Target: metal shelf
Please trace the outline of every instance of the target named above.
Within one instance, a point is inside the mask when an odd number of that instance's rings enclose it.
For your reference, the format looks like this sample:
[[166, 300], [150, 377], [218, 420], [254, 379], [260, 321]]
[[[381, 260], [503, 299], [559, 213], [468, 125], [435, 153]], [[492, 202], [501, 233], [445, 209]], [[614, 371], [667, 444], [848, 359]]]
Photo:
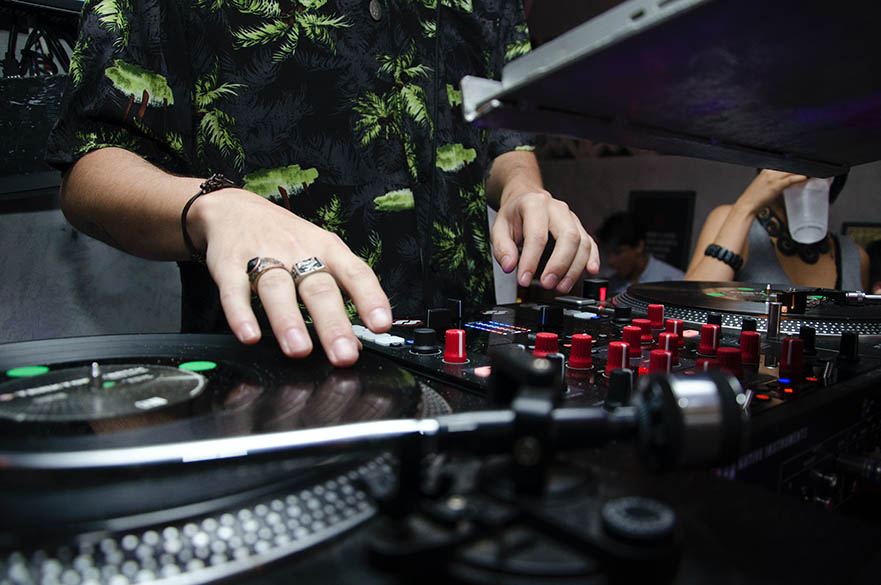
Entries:
[[881, 1], [857, 0], [830, 8], [826, 2], [795, 0], [630, 0], [584, 23], [505, 66], [501, 81], [470, 77], [462, 79], [463, 106], [466, 119], [479, 125], [570, 136], [688, 156], [821, 176], [838, 174], [852, 166], [881, 159], [881, 51], [878, 46]]

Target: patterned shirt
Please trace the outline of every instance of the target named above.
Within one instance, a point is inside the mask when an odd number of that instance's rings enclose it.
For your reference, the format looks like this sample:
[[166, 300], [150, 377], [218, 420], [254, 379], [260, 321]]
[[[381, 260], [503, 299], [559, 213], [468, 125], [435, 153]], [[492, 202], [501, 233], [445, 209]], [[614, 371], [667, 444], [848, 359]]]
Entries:
[[[89, 151], [108, 146], [125, 147], [171, 173], [205, 177], [217, 171], [340, 237], [375, 270], [397, 316], [413, 316], [451, 296], [482, 304], [494, 301], [484, 182], [491, 159], [515, 148], [532, 148], [520, 134], [472, 127], [462, 122], [459, 81], [466, 74], [498, 78], [503, 63], [530, 50], [520, 1], [504, 0], [87, 0], [70, 70], [70, 85], [59, 121], [49, 140], [49, 162], [63, 170]], [[216, 289], [204, 266], [182, 261], [184, 331], [209, 331], [225, 329]]]

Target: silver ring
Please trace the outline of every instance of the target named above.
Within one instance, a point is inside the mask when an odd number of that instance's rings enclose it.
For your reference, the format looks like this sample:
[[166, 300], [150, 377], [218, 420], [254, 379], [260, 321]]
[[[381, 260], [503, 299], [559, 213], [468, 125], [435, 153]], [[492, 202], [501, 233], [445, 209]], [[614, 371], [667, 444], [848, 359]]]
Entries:
[[317, 257], [311, 257], [294, 264], [291, 270], [295, 285], [299, 285], [302, 279], [309, 275], [319, 272], [330, 272], [322, 260]]
[[251, 291], [253, 295], [257, 295], [257, 285], [261, 276], [268, 270], [280, 268], [287, 270], [287, 267], [279, 260], [269, 257], [255, 257], [248, 261], [246, 268], [250, 284]]

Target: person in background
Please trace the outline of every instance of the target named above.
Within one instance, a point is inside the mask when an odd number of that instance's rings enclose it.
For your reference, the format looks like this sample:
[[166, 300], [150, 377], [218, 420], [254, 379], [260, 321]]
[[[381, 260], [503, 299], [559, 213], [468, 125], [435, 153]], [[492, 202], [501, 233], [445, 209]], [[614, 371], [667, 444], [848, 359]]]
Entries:
[[[762, 169], [734, 204], [718, 206], [708, 215], [684, 279], [700, 281], [733, 281], [784, 284], [846, 290], [865, 290], [869, 283], [869, 257], [850, 237], [828, 233], [823, 239], [813, 244], [802, 244], [794, 242], [789, 232], [783, 194], [785, 188], [808, 180], [807, 176], [766, 169]], [[846, 182], [846, 174], [835, 178], [829, 189], [829, 203], [833, 203]]]
[[609, 293], [616, 294], [622, 292], [632, 284], [651, 282], [683, 280], [684, 275], [683, 271], [653, 256], [646, 251], [645, 240], [645, 230], [633, 214], [626, 212], [618, 212], [607, 218], [597, 233], [600, 244], [605, 249], [606, 265], [615, 272], [609, 279]]
[[866, 291], [872, 294], [881, 294], [881, 240], [875, 240], [868, 245], [865, 249], [870, 261], [870, 265], [869, 286]]

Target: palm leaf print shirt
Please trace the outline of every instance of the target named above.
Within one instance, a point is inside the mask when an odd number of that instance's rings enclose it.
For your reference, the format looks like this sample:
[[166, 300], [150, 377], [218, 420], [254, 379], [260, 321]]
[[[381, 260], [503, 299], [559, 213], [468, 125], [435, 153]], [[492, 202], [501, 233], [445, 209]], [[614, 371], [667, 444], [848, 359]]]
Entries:
[[[169, 172], [202, 177], [218, 172], [339, 236], [376, 271], [398, 317], [412, 317], [452, 296], [482, 305], [494, 301], [483, 181], [492, 158], [510, 150], [529, 147], [528, 140], [517, 133], [468, 127], [461, 118], [460, 79], [466, 74], [498, 78], [504, 62], [529, 50], [521, 2], [510, 0], [148, 0], [87, 0], [82, 14], [80, 39], [75, 47], [62, 115], [50, 138], [48, 161], [63, 170], [89, 151], [107, 146], [127, 148]], [[217, 292], [204, 266], [182, 261], [184, 332], [225, 329]]]

